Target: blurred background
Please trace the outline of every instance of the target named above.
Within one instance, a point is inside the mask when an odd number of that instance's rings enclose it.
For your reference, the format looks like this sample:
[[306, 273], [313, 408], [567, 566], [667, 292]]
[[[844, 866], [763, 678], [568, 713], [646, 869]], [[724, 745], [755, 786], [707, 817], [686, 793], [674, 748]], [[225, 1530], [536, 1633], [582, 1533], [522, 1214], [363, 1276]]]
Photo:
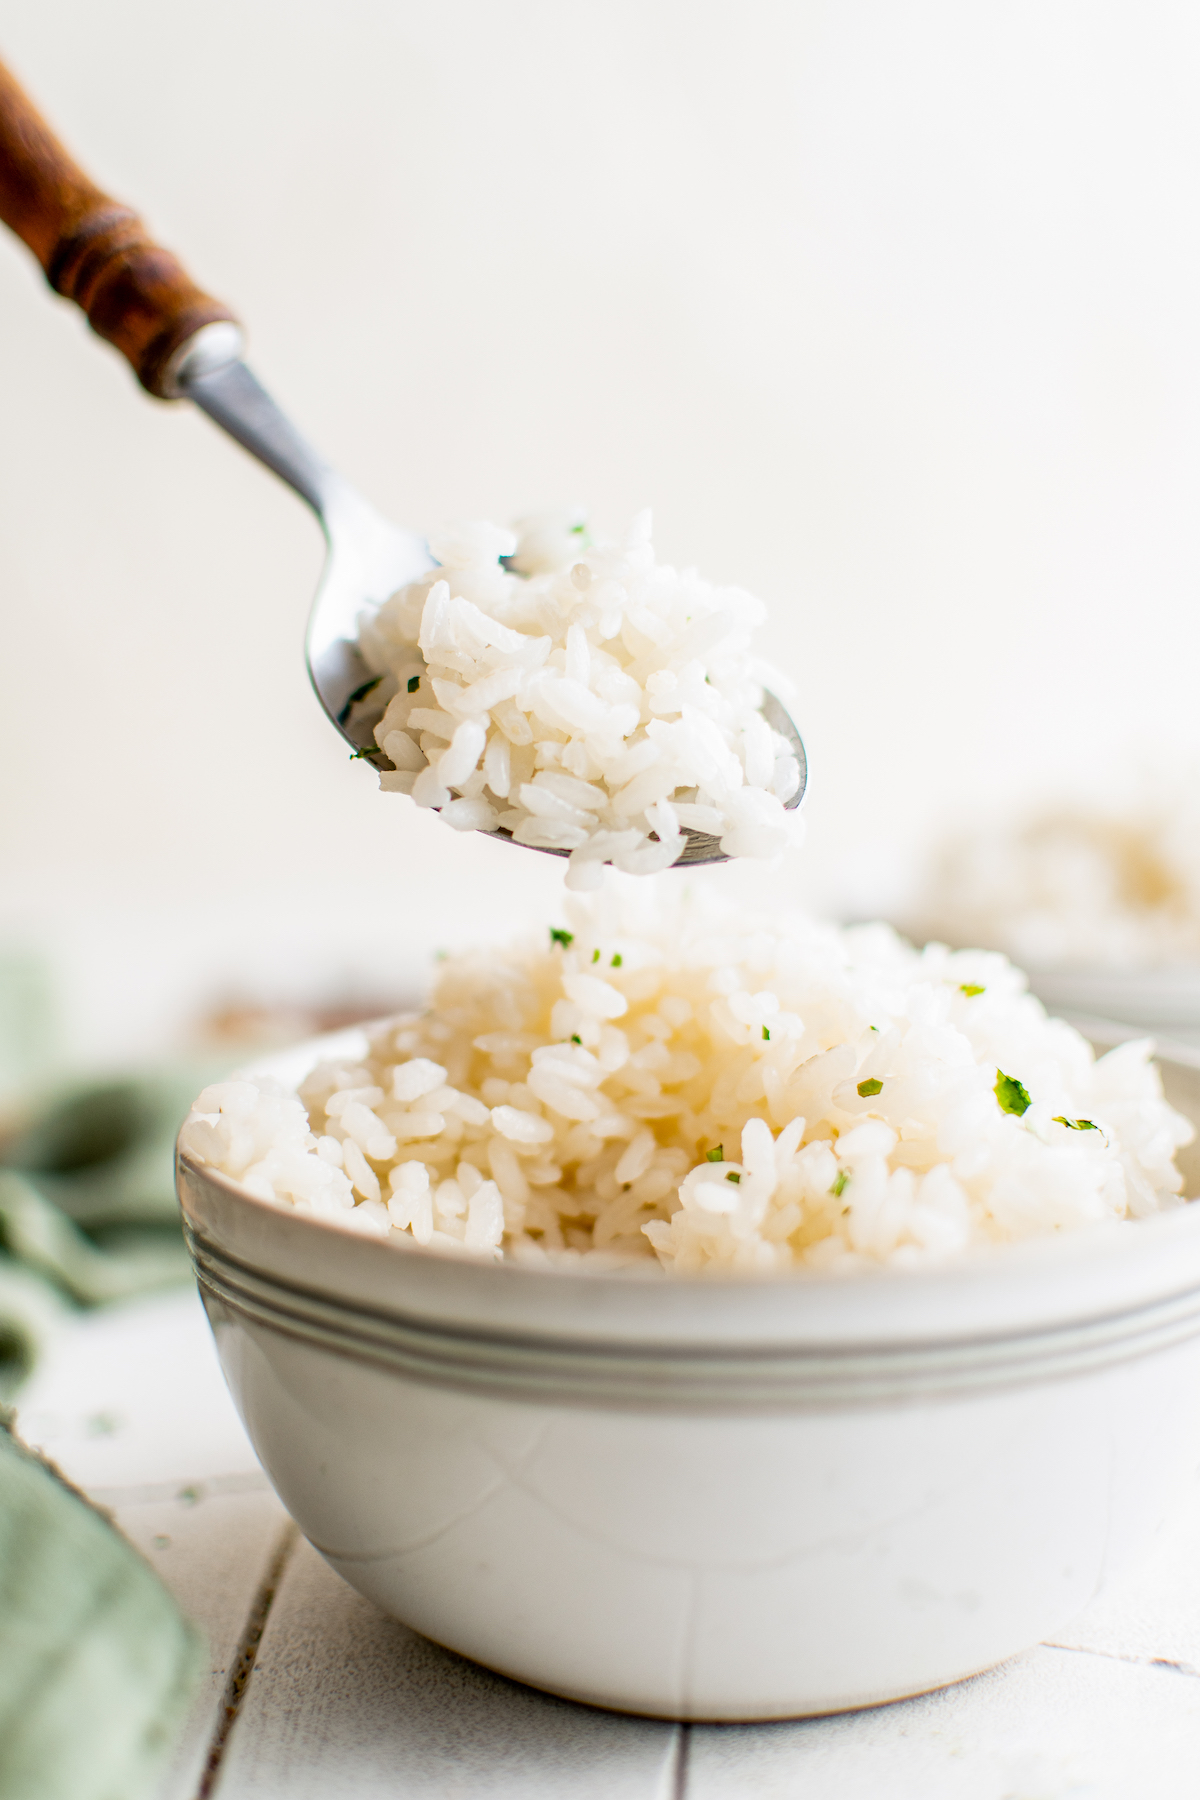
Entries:
[[[813, 769], [807, 846], [768, 885], [834, 916], [930, 920], [946, 847], [983, 833], [980, 917], [1012, 833], [1048, 807], [1070, 820], [1186, 788], [1200, 765], [1197, 485], [1200, 469], [1199, 13], [1187, 4], [835, 0], [209, 0], [201, 15], [170, 0], [46, 0], [0, 8], [0, 49], [96, 180], [127, 201], [248, 324], [253, 366], [300, 426], [385, 512], [414, 527], [582, 501], [601, 532], [652, 504], [660, 555], [759, 592], [773, 611], [769, 654], [793, 676]], [[301, 640], [322, 546], [302, 505], [186, 406], [151, 401], [10, 236], [0, 236], [0, 570], [6, 631], [0, 675], [0, 1088], [64, 1060], [89, 1069], [244, 1043], [394, 1004], [419, 990], [435, 951], [558, 912], [560, 863], [450, 831], [351, 763], [308, 691]], [[1052, 881], [1091, 896], [1104, 848], [1052, 860]], [[761, 894], [759, 869], [710, 876]], [[1069, 961], [1071, 929], [1042, 951]]]

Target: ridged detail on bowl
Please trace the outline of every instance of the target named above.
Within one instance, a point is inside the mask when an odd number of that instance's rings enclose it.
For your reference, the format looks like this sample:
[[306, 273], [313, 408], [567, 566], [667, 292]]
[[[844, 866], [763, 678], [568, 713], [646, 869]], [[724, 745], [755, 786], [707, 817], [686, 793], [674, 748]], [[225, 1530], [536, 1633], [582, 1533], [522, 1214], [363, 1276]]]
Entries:
[[358, 1308], [245, 1267], [188, 1228], [188, 1245], [202, 1292], [247, 1321], [354, 1360], [432, 1384], [535, 1402], [678, 1412], [781, 1412], [841, 1410], [993, 1392], [1078, 1376], [1170, 1349], [1200, 1334], [1200, 1287], [1158, 1302], [1062, 1328], [923, 1345], [708, 1349], [703, 1346], [645, 1346], [468, 1331], [390, 1312]]

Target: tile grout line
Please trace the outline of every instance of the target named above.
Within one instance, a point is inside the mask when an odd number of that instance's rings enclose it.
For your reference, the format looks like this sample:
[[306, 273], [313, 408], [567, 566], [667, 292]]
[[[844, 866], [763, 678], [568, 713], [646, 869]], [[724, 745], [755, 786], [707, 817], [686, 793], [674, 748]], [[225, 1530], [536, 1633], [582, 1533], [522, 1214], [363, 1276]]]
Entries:
[[691, 1726], [689, 1722], [680, 1722], [677, 1727], [677, 1737], [669, 1800], [685, 1800], [688, 1782], [688, 1772]]
[[232, 1662], [195, 1800], [212, 1800], [230, 1735], [236, 1722], [253, 1674], [258, 1650], [268, 1618], [286, 1568], [299, 1537], [298, 1527], [289, 1518], [278, 1536], [273, 1554], [256, 1593]]
[[1045, 1639], [1038, 1647], [1056, 1650], [1062, 1653], [1094, 1656], [1108, 1660], [1116, 1660], [1128, 1664], [1145, 1668], [1160, 1668], [1194, 1678], [1200, 1677], [1200, 1670], [1185, 1661], [1163, 1657], [1148, 1657], [1131, 1655], [1118, 1652], [1090, 1648], [1086, 1646], [1062, 1644]]
[[112, 1508], [149, 1504], [177, 1499], [192, 1502], [204, 1499], [272, 1492], [270, 1482], [263, 1471], [249, 1471], [244, 1473], [123, 1486], [89, 1486], [89, 1495], [99, 1504]]

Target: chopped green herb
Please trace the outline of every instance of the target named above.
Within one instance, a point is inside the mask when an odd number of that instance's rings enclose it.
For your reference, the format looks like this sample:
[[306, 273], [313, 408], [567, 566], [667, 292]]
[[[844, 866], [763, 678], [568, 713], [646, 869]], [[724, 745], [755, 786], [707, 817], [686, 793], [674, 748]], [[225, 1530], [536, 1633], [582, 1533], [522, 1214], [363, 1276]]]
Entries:
[[592, 962], [594, 964], [599, 962], [601, 954], [599, 947], [593, 951]]
[[881, 1080], [872, 1078], [864, 1080], [857, 1084], [857, 1091], [860, 1097], [866, 1098], [874, 1096], [881, 1092], [883, 1084]]
[[769, 1042], [770, 1040], [770, 1032], [766, 1025], [762, 1025], [762, 1040]]
[[563, 929], [551, 927], [550, 932], [551, 943], [559, 945], [565, 949], [574, 941], [574, 934]]
[[574, 1044], [582, 1046], [582, 1038], [577, 1034], [572, 1034], [570, 1041]]
[[1083, 1131], [1100, 1129], [1093, 1121], [1086, 1119], [1070, 1119], [1064, 1116], [1055, 1116], [1054, 1121], [1071, 1130]]
[[408, 678], [407, 685], [407, 691], [410, 695], [419, 689], [421, 677], [418, 675]]
[[849, 1172], [845, 1170], [840, 1170], [837, 1175], [829, 1191], [833, 1197], [840, 1197], [849, 1181]]
[[618, 968], [622, 966], [623, 962], [623, 957], [619, 952], [612, 956], [610, 966]]
[[740, 1173], [730, 1171], [725, 1178], [728, 1182], [736, 1185], [740, 1184], [741, 1177]]
[[998, 1070], [994, 1091], [1001, 1109], [1005, 1112], [1018, 1117], [1022, 1117], [1031, 1104], [1030, 1095], [1020, 1081]]
[[960, 984], [960, 991], [968, 998], [975, 997], [984, 993], [986, 990], [984, 986], [970, 983]]
[[377, 745], [373, 744], [357, 748], [351, 753], [350, 760], [366, 759], [381, 753]]
[[720, 1163], [724, 1161], [723, 1143], [706, 1152], [706, 1160], [711, 1163]]
[[878, 1028], [872, 1024], [869, 1028], [870, 1031], [878, 1033]]
[[582, 535], [586, 533], [587, 529], [586, 523], [579, 523], [571, 527], [571, 533], [577, 535]]
[[365, 682], [352, 692], [337, 715], [337, 722], [342, 725], [346, 722], [354, 706], [372, 692], [383, 680], [383, 676], [379, 675]]

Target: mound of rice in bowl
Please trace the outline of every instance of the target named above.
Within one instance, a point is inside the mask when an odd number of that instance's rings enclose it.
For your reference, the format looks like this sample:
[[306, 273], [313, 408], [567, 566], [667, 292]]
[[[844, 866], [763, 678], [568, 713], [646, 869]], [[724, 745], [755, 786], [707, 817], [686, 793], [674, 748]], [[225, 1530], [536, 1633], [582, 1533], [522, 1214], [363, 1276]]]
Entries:
[[253, 1194], [343, 1225], [440, 1248], [590, 1268], [657, 1263], [676, 1274], [921, 1265], [981, 1246], [1141, 1217], [1182, 1203], [1174, 1150], [1192, 1139], [1192, 1126], [1166, 1105], [1147, 1042], [1126, 1043], [1097, 1059], [1084, 1039], [1027, 993], [1023, 976], [999, 953], [911, 947], [883, 925], [842, 929], [793, 915], [752, 916], [709, 893], [630, 882], [623, 893], [568, 901], [567, 924], [508, 950], [459, 954], [442, 963], [428, 1011], [378, 1027], [360, 1061], [318, 1064], [294, 1094], [258, 1076], [220, 1082], [202, 1094], [180, 1137], [185, 1153], [234, 1177]]
[[374, 737], [393, 767], [380, 771], [382, 789], [407, 794], [460, 830], [505, 830], [520, 844], [569, 852], [568, 887], [596, 888], [607, 861], [629, 874], [648, 875], [671, 866], [684, 852], [688, 830], [714, 837], [729, 857], [775, 857], [795, 835], [796, 820], [784, 807], [801, 792], [802, 775], [792, 744], [763, 718], [763, 669], [749, 653], [750, 634], [766, 615], [761, 603], [739, 588], [721, 588], [656, 561], [648, 511], [638, 516], [621, 544], [593, 545], [569, 517], [528, 520], [518, 535], [487, 523], [450, 525], [429, 538], [439, 566], [359, 620], [359, 649], [373, 675], [372, 704], [386, 703]]

